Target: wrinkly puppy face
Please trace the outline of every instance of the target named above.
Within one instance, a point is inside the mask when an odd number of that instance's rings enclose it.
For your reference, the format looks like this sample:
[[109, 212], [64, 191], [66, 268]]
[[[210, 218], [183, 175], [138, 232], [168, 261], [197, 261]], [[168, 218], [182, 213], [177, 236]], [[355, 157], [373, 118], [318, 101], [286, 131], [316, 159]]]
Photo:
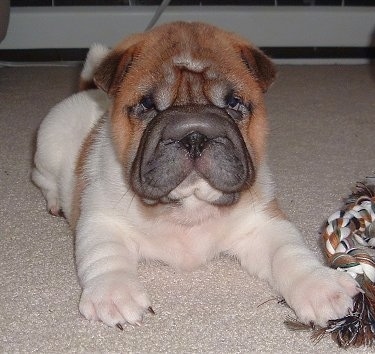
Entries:
[[274, 79], [275, 70], [268, 58], [241, 38], [206, 24], [181, 22], [160, 26], [152, 31], [130, 37], [112, 51], [98, 69], [95, 75], [95, 83], [113, 97], [113, 106], [110, 113], [114, 142], [118, 156], [124, 168], [124, 177], [137, 195], [147, 204], [178, 203], [191, 196], [213, 205], [230, 205], [236, 202], [242, 193], [251, 189], [264, 154], [265, 138], [267, 129], [263, 101], [263, 94]]

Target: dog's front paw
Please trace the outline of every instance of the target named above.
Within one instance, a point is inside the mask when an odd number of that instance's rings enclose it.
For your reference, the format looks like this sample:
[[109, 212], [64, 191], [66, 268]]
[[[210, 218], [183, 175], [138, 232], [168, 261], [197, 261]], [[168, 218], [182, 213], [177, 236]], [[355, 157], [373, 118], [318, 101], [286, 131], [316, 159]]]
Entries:
[[303, 277], [293, 284], [289, 292], [289, 296], [285, 296], [288, 303], [292, 308], [301, 322], [308, 324], [312, 322], [321, 326], [325, 326], [328, 320], [341, 318], [348, 314], [348, 312], [353, 306], [353, 302], [352, 297], [356, 295], [359, 291], [357, 282], [348, 274], [340, 271], [322, 267]]
[[117, 273], [113, 274], [105, 274], [89, 281], [83, 289], [79, 306], [80, 313], [87, 319], [93, 321], [101, 321], [107, 325], [112, 327], [116, 326], [122, 329], [122, 324], [126, 323], [141, 325], [143, 317], [147, 311], [153, 313], [150, 301], [141, 284], [134, 278], [130, 277], [124, 273]]

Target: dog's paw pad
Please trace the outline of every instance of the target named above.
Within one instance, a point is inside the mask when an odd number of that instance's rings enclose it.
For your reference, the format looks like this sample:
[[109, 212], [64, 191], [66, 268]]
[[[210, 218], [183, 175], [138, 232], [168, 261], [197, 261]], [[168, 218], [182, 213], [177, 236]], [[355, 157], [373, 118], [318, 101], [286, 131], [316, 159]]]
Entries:
[[111, 327], [121, 327], [126, 323], [141, 326], [144, 314], [151, 311], [151, 304], [146, 294], [139, 283], [133, 280], [127, 282], [120, 278], [116, 280], [112, 279], [108, 280], [104, 279], [92, 281], [89, 286], [84, 288], [81, 297], [79, 308], [82, 315], [87, 319], [93, 321], [100, 321]]
[[341, 318], [348, 314], [349, 310], [353, 308], [353, 301], [352, 297], [359, 292], [357, 283], [349, 274], [323, 267], [309, 274], [295, 285], [290, 297], [290, 305], [294, 310], [300, 321], [308, 324], [311, 322], [321, 326], [325, 326], [329, 320]]

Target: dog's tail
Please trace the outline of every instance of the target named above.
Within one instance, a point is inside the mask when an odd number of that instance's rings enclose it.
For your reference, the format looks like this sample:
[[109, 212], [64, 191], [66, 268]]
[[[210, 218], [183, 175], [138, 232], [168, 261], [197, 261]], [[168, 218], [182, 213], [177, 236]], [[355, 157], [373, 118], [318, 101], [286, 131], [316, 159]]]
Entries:
[[79, 86], [79, 91], [82, 91], [90, 89], [97, 88], [93, 80], [94, 74], [96, 70], [110, 50], [110, 49], [103, 45], [102, 44], [94, 43], [90, 48], [87, 54], [85, 62], [82, 70], [80, 75]]

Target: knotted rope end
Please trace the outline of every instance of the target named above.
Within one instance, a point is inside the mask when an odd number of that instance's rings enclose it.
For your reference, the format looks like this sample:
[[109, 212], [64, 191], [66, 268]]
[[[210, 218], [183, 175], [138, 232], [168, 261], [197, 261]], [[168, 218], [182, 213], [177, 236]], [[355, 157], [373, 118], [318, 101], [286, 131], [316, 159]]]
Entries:
[[344, 348], [366, 346], [375, 346], [375, 177], [367, 177], [365, 181], [356, 184], [356, 188], [346, 200], [343, 209], [331, 215], [328, 219], [325, 228], [322, 233], [328, 263], [332, 268], [347, 272], [356, 279], [360, 287], [360, 291], [353, 299], [353, 309], [343, 318], [329, 320], [326, 327], [320, 327], [313, 324], [305, 325], [296, 320], [288, 319], [285, 323], [291, 330], [313, 330], [312, 338], [315, 342], [321, 340], [325, 335], [330, 335], [339, 346]]

